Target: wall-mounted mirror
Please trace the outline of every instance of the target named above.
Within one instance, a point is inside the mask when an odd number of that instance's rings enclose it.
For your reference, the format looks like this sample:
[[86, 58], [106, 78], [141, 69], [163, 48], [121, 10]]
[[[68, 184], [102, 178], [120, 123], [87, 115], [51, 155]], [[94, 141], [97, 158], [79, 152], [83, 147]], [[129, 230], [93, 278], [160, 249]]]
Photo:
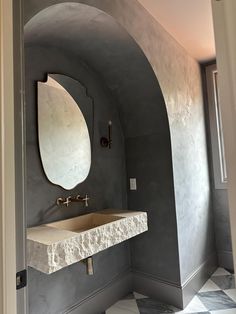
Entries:
[[[66, 76], [57, 74], [48, 76], [47, 82], [38, 82], [38, 126], [39, 146], [41, 158], [44, 170], [47, 177], [51, 182], [60, 186], [68, 190], [73, 188], [78, 184], [82, 182], [87, 178], [91, 165], [91, 145], [89, 132], [86, 121], [80, 107], [80, 103], [76, 102], [72, 96], [63, 86], [60, 81], [67, 82]], [[69, 78], [70, 80], [74, 81], [73, 79]]]

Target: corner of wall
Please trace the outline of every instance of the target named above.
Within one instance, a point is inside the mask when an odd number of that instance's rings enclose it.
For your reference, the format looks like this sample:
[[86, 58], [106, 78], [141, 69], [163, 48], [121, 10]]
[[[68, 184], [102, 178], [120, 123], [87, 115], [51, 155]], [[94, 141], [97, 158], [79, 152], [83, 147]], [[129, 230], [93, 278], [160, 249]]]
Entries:
[[213, 273], [217, 268], [217, 263], [218, 265], [216, 253], [213, 253], [204, 263], [200, 265], [200, 267], [195, 270], [182, 285], [183, 308], [185, 308], [192, 299], [196, 294], [202, 287], [206, 281], [210, 278]]

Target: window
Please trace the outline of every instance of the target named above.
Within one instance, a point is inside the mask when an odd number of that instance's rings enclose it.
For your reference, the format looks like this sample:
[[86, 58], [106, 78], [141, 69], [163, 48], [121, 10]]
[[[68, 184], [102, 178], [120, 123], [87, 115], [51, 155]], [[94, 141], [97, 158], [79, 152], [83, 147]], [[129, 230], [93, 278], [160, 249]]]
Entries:
[[225, 157], [225, 153], [224, 142], [222, 121], [221, 112], [221, 108], [219, 100], [218, 87], [218, 74], [217, 70], [216, 65], [211, 65], [206, 67], [207, 94], [208, 98], [208, 103], [210, 126], [210, 133], [212, 154], [213, 170], [215, 189], [227, 189], [227, 175]]

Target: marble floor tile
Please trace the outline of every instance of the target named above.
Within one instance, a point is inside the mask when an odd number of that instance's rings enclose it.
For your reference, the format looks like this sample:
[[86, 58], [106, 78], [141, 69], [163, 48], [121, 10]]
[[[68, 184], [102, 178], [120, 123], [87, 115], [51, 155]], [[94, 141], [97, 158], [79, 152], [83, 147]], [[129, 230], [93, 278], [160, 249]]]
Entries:
[[209, 311], [208, 310], [197, 296], [196, 295], [184, 310], [176, 311], [175, 313], [179, 314], [183, 314], [196, 313], [201, 312], [205, 313]]
[[109, 314], [122, 314], [126, 313], [123, 309], [117, 308], [116, 307], [114, 304], [112, 307], [105, 311], [107, 312], [104, 313]]
[[[204, 292], [198, 293], [198, 296], [201, 301], [207, 309], [209, 311], [220, 310], [232, 308], [236, 308], [236, 303], [230, 298], [222, 291], [211, 291], [209, 292]], [[236, 309], [235, 311], [236, 314]]]
[[210, 279], [209, 279], [200, 290], [199, 292], [213, 291], [222, 290]]
[[131, 314], [140, 314], [137, 304], [135, 299], [132, 300], [130, 299], [126, 300], [123, 300], [119, 301], [109, 309], [106, 312], [106, 314], [126, 314], [124, 313]]
[[136, 292], [133, 292], [135, 299], [139, 299], [148, 298], [148, 297], [143, 295]]
[[232, 274], [223, 268], [219, 268], [213, 273], [212, 277], [215, 276], [227, 275], [231, 275]]
[[207, 312], [209, 311], [205, 312], [197, 312], [185, 313], [188, 314], [211, 314], [211, 312]]
[[235, 287], [234, 275], [226, 275], [222, 276], [216, 276], [211, 278], [211, 279], [221, 290], [234, 289]]
[[[236, 289], [229, 289], [227, 290], [223, 291], [235, 302], [236, 302]], [[236, 314], [236, 311], [235, 312]]]
[[158, 301], [147, 298], [145, 299], [140, 299], [136, 300], [140, 313], [141, 314], [156, 314], [171, 313], [175, 313], [173, 307], [169, 306], [168, 305]]
[[113, 306], [104, 313], [109, 314], [133, 314], [132, 312], [128, 311], [125, 309], [124, 309], [117, 307], [115, 305]]
[[212, 311], [209, 313], [214, 314], [236, 314], [236, 310], [234, 309], [228, 309], [226, 310]]
[[136, 292], [131, 293], [126, 297], [118, 302], [105, 312], [108, 314], [163, 314], [167, 313], [184, 314], [236, 314], [236, 289], [231, 289], [234, 287], [234, 275], [220, 267], [200, 290], [197, 296], [194, 297], [187, 307], [183, 310], [179, 310], [174, 307], [155, 300], [153, 300], [143, 295]]

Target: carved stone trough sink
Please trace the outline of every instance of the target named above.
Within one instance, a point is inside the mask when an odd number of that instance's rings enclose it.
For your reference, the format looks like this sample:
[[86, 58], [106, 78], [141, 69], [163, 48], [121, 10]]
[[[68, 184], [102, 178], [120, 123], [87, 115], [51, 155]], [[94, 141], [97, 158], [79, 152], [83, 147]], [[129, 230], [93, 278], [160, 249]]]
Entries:
[[73, 218], [29, 228], [27, 230], [27, 252], [28, 266], [32, 267], [47, 274], [52, 273], [95, 254], [110, 247], [122, 242], [148, 230], [147, 221], [147, 216], [146, 212], [137, 212], [116, 210], [105, 210], [75, 217]]

